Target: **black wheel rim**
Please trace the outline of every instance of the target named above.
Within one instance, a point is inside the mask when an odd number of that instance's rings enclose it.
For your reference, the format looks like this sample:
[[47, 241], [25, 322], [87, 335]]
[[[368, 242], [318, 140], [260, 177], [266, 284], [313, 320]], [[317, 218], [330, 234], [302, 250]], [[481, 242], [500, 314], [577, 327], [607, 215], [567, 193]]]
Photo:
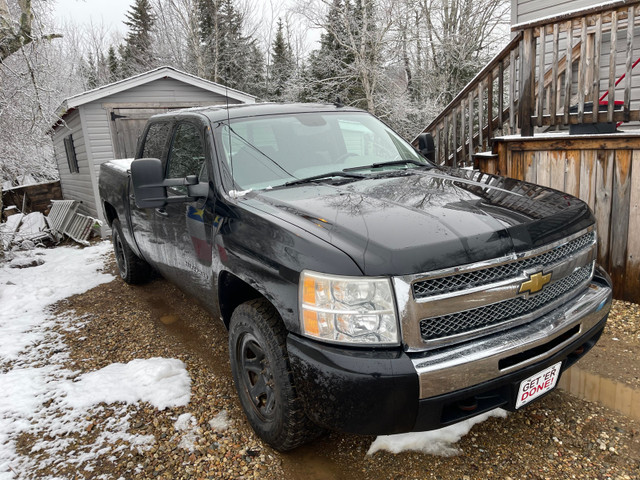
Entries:
[[273, 388], [273, 378], [270, 364], [263, 349], [254, 335], [250, 333], [245, 333], [239, 340], [237, 344], [236, 356], [237, 364], [239, 368], [239, 375], [243, 390], [248, 398], [253, 409], [258, 416], [263, 420], [268, 420], [274, 418], [275, 406], [275, 396]]
[[116, 231], [114, 234], [114, 251], [117, 265], [119, 269], [120, 273], [123, 278], [125, 277], [127, 272], [126, 268], [126, 264], [124, 254], [124, 248], [120, 236]]

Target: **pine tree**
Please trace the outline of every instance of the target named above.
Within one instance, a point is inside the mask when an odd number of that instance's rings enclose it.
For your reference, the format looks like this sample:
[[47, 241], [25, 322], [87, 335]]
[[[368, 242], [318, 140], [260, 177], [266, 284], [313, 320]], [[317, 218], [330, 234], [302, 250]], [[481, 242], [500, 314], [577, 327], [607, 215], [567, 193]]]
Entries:
[[127, 76], [147, 70], [153, 67], [152, 36], [152, 30], [155, 22], [155, 18], [149, 0], [135, 0], [134, 4], [126, 15], [127, 20], [123, 23], [130, 28], [125, 40], [125, 44], [121, 52], [122, 62], [122, 69], [124, 76]]
[[200, 12], [199, 32], [206, 64], [204, 75], [207, 79], [260, 96], [264, 94], [264, 56], [255, 39], [243, 35], [244, 19], [240, 11], [236, 9], [233, 0], [199, 0], [197, 5]]
[[116, 82], [119, 78], [119, 69], [118, 60], [115, 49], [113, 45], [111, 45], [108, 50], [107, 58], [108, 72], [108, 83]]
[[219, 80], [219, 53], [220, 47], [219, 43], [220, 39], [219, 30], [219, 0], [198, 0], [197, 7], [199, 11], [199, 34], [202, 51], [202, 56], [204, 63], [204, 71], [200, 73], [203, 77], [218, 82]]
[[355, 59], [353, 53], [346, 47], [350, 42], [348, 36], [353, 8], [349, 0], [333, 0], [325, 20], [325, 33], [321, 34], [320, 48], [311, 54], [310, 59], [309, 75], [313, 84], [308, 93], [312, 101], [332, 102], [339, 98], [343, 101], [350, 102], [358, 96], [354, 91], [357, 81], [353, 67]]
[[285, 40], [284, 29], [281, 19], [279, 17], [277, 25], [277, 30], [272, 49], [272, 60], [270, 70], [270, 76], [269, 80], [270, 86], [269, 96], [274, 100], [282, 100], [286, 87], [287, 81], [292, 77], [294, 65], [293, 56], [290, 44]]
[[86, 87], [90, 90], [95, 88], [99, 86], [98, 82], [96, 62], [95, 61], [92, 52], [89, 52], [87, 59], [82, 66], [82, 73], [86, 80]]

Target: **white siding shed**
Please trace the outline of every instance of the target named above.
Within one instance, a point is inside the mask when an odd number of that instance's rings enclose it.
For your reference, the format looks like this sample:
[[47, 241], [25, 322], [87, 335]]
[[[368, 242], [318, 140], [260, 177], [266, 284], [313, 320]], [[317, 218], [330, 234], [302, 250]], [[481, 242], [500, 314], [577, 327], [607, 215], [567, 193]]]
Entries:
[[181, 108], [222, 104], [255, 103], [255, 97], [250, 95], [169, 67], [162, 67], [66, 99], [56, 112], [60, 120], [52, 126], [51, 133], [55, 157], [59, 172], [63, 198], [82, 201], [79, 212], [103, 220], [103, 213], [99, 206], [98, 177], [101, 164], [114, 158], [129, 158], [134, 156], [138, 138], [148, 118], [154, 114]]

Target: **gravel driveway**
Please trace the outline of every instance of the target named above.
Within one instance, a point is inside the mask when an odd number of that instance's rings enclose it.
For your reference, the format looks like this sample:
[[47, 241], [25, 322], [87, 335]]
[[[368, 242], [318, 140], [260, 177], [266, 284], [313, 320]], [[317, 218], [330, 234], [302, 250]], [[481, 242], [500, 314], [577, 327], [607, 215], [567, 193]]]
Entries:
[[[128, 407], [133, 433], [154, 436], [156, 440], [151, 450], [141, 451], [125, 442], [116, 449], [117, 454], [104, 455], [92, 472], [55, 465], [33, 472], [34, 476], [58, 475], [70, 478], [153, 478], [176, 479], [184, 478], [339, 479], [515, 479], [606, 479], [640, 479], [640, 424], [597, 405], [579, 400], [559, 391], [506, 418], [492, 418], [476, 426], [457, 445], [459, 455], [443, 457], [414, 452], [366, 454], [374, 437], [332, 433], [311, 444], [287, 454], [278, 453], [266, 446], [255, 436], [246, 422], [234, 390], [227, 355], [227, 339], [224, 327], [173, 286], [159, 278], [142, 287], [132, 287], [117, 279], [83, 294], [72, 297], [57, 305], [57, 313], [82, 318], [76, 331], [61, 331], [70, 350], [69, 368], [83, 372], [95, 370], [115, 362], [127, 362], [136, 358], [173, 357], [184, 361], [192, 380], [192, 396], [189, 406], [160, 411], [150, 407]], [[91, 434], [97, 435], [113, 411], [107, 406], [92, 417]], [[20, 453], [36, 457], [46, 452], [29, 452], [36, 439], [25, 436], [19, 440]], [[176, 418], [185, 412], [193, 415], [193, 422], [187, 430], [176, 428]], [[210, 420], [223, 417], [225, 429], [217, 426]]]

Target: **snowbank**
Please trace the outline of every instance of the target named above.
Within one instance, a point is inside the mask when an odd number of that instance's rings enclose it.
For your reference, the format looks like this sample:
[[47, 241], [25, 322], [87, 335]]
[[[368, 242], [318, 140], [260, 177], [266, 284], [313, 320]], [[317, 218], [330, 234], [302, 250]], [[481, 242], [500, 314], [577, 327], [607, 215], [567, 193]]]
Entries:
[[[63, 368], [62, 364], [67, 358], [67, 350], [62, 338], [52, 327], [61, 325], [69, 331], [83, 320], [73, 317], [56, 319], [49, 310], [54, 303], [112, 280], [114, 276], [100, 272], [104, 266], [104, 255], [112, 249], [108, 242], [87, 248], [60, 247], [55, 249], [35, 249], [35, 256], [43, 261], [42, 265], [22, 270], [10, 269], [7, 263], [0, 268], [0, 392], [0, 480], [29, 477], [36, 470], [53, 464], [92, 471], [98, 458], [114, 454], [127, 445], [140, 449], [150, 448], [156, 439], [152, 436], [131, 434], [127, 405], [145, 401], [159, 409], [187, 405], [190, 398], [190, 379], [183, 362], [176, 359], [137, 359], [125, 364], [115, 363], [97, 371], [82, 374]], [[112, 412], [93, 433], [95, 439], [76, 445], [73, 438], [86, 436], [92, 429], [91, 416], [108, 407]], [[25, 434], [37, 439], [30, 456], [23, 456], [16, 451], [18, 439]], [[34, 253], [18, 252], [18, 261]]]

